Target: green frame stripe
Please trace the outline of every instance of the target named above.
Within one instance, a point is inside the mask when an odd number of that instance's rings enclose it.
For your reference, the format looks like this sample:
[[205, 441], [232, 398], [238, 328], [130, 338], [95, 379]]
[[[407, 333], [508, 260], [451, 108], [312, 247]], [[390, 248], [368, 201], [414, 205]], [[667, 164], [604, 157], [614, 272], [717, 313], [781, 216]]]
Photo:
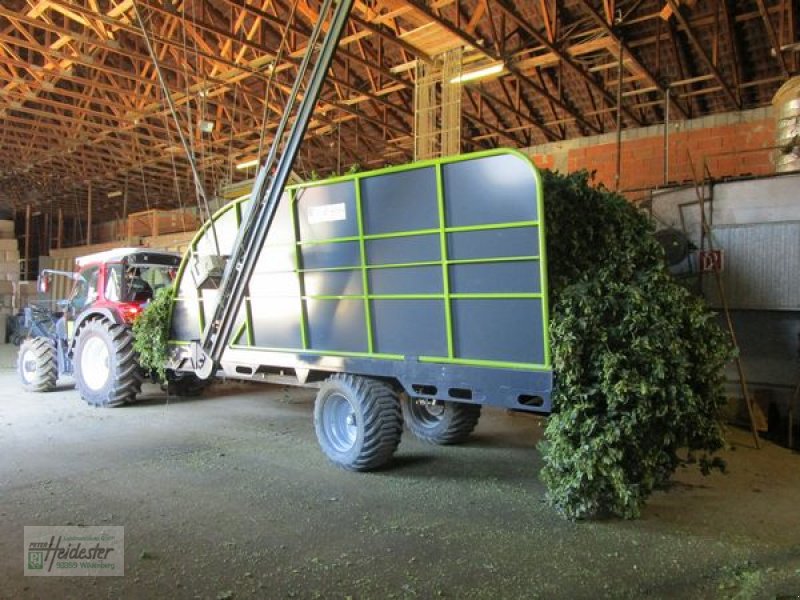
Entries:
[[436, 182], [437, 207], [439, 223], [440, 255], [440, 260], [442, 272], [442, 277], [445, 324], [445, 331], [448, 355], [449, 359], [454, 357], [454, 340], [451, 308], [449, 274], [447, 241], [446, 224], [446, 220], [444, 194], [441, 163], [435, 166]]
[[360, 179], [356, 177], [353, 181], [354, 186], [359, 246], [360, 262], [360, 268], [362, 280], [362, 296], [364, 314], [365, 328], [367, 342], [368, 354], [373, 354], [374, 348], [373, 346], [374, 342], [371, 317], [371, 312], [369, 292], [369, 279], [366, 267], [367, 258], [366, 251]]
[[307, 308], [304, 300], [305, 292], [305, 279], [303, 275], [307, 270], [301, 268], [303, 264], [301, 248], [298, 243], [299, 233], [299, 222], [297, 216], [297, 194], [295, 189], [290, 189], [289, 191], [291, 224], [293, 233], [294, 263], [295, 270], [297, 277], [300, 295], [298, 299], [300, 311], [300, 327], [301, 343], [304, 350], [308, 348]]
[[[406, 359], [404, 355], [377, 353], [357, 352], [339, 351], [320, 349], [273, 348], [267, 347], [253, 347], [231, 344], [230, 347], [236, 349], [252, 350], [256, 351], [277, 353], [322, 356], [351, 357], [356, 358], [380, 358], [378, 359], [401, 361]], [[171, 342], [169, 343], [184, 344], [188, 344], [188, 342]]]
[[[367, 241], [431, 235], [440, 235], [443, 229], [445, 233], [454, 233], [480, 231], [485, 231], [531, 227], [538, 227], [540, 223], [538, 220], [530, 221], [495, 223], [476, 225], [459, 226], [390, 232], [378, 234], [366, 234], [355, 236], [347, 236], [297, 241], [297, 244], [305, 246], [333, 244], [362, 241]], [[441, 182], [440, 174], [437, 178], [437, 196]], [[360, 180], [355, 180], [359, 183], [357, 195], [360, 199]], [[441, 173], [441, 166], [437, 166], [437, 173]]]

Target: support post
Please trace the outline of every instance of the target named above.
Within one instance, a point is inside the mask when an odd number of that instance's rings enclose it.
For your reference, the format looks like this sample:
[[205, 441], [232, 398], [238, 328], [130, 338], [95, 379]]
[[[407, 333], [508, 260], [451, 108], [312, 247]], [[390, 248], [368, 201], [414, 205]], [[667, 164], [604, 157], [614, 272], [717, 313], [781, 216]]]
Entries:
[[63, 208], [59, 206], [58, 211], [57, 231], [56, 238], [56, 249], [62, 249], [63, 237], [64, 223]]
[[619, 191], [620, 187], [621, 173], [621, 154], [622, 132], [622, 92], [623, 78], [624, 56], [624, 46], [622, 37], [620, 37], [618, 49], [619, 58], [618, 63], [617, 107], [616, 108], [616, 160], [615, 183], [615, 191]]
[[87, 223], [86, 244], [91, 246], [92, 242], [92, 211], [93, 207], [92, 188], [92, 183], [90, 180], [88, 184], [87, 203]]
[[665, 109], [664, 110], [665, 115], [663, 141], [663, 181], [664, 185], [667, 185], [669, 180], [669, 148], [668, 144], [669, 140], [670, 114], [670, 99], [671, 91], [668, 86], [665, 91], [664, 100]]
[[25, 240], [24, 247], [24, 280], [29, 280], [30, 268], [30, 257], [31, 217], [31, 205], [26, 203], [25, 218], [25, 232], [24, 236]]
[[127, 228], [128, 208], [128, 196], [129, 190], [127, 174], [126, 173], [123, 194], [123, 199], [122, 220], [120, 224], [121, 230], [117, 236], [118, 238], [122, 236], [122, 232], [123, 230], [126, 237], [128, 234]]

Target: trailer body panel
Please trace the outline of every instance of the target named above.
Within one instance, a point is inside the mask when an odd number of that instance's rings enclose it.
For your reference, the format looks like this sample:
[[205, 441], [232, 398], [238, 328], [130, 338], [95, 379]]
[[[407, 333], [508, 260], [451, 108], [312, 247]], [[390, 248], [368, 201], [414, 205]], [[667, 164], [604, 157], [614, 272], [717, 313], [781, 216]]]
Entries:
[[[423, 397], [500, 405], [542, 412], [549, 412], [552, 381], [549, 345], [546, 268], [541, 178], [529, 159], [516, 151], [497, 150], [428, 161], [287, 187], [260, 255], [230, 343], [220, 363], [227, 376], [256, 379], [286, 368], [300, 373], [340, 371], [397, 379], [408, 393]], [[171, 333], [172, 342], [184, 368], [191, 369], [190, 342], [199, 338], [216, 304], [217, 290], [199, 287], [193, 271], [201, 256], [215, 252], [207, 224], [191, 243], [179, 272]], [[213, 218], [222, 254], [229, 254], [249, 199], [243, 196], [224, 207]]]

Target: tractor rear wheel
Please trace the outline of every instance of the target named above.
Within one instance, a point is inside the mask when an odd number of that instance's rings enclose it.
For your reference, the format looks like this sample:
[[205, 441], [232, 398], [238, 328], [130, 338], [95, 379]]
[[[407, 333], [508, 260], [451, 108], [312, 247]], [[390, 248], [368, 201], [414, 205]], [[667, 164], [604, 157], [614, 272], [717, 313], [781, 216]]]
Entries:
[[424, 399], [412, 398], [403, 393], [401, 401], [405, 425], [414, 436], [426, 442], [441, 445], [452, 445], [464, 442], [470, 435], [478, 423], [482, 406], [456, 402], [438, 401], [434, 402]]
[[314, 412], [314, 421], [317, 438], [322, 450], [333, 463], [342, 468], [354, 471], [366, 471], [379, 468], [389, 461], [399, 445], [402, 432], [402, 420], [401, 411], [396, 393], [390, 386], [379, 380], [345, 374], [335, 374], [323, 383], [316, 398]]
[[22, 342], [18, 354], [17, 370], [25, 389], [31, 392], [46, 392], [51, 391], [55, 388], [58, 377], [58, 363], [55, 346], [52, 340], [44, 337], [27, 338]]
[[133, 346], [133, 335], [129, 328], [104, 319], [96, 319], [88, 322], [79, 329], [75, 346], [74, 365], [76, 385], [83, 399], [89, 404], [100, 407], [115, 407], [133, 401], [140, 390], [143, 377]]

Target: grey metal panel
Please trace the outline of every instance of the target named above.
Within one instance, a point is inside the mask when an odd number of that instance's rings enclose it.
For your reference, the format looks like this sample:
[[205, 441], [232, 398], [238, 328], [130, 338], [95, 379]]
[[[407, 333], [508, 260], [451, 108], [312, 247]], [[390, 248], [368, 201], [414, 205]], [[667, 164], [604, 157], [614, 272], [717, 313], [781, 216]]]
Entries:
[[299, 297], [274, 297], [272, 298], [252, 298], [251, 303], [251, 314], [252, 318], [254, 343], [256, 347], [275, 348], [302, 348], [302, 342], [300, 327], [301, 301]]
[[370, 240], [366, 241], [367, 264], [371, 265], [384, 264], [391, 264], [439, 260], [441, 256], [440, 242], [438, 233], [431, 235], [424, 235], [382, 239]]
[[294, 269], [295, 263], [294, 246], [284, 245], [266, 246], [263, 248], [256, 267], [255, 271], [260, 273], [280, 271], [290, 271]]
[[455, 351], [460, 358], [543, 364], [544, 360], [543, 338], [541, 317], [542, 313], [541, 300], [527, 299], [480, 300], [466, 299], [458, 299], [452, 301], [452, 309]]
[[307, 272], [303, 274], [306, 295], [363, 295], [362, 278], [361, 269], [356, 270], [334, 271]]
[[[739, 311], [733, 310], [731, 316], [747, 377], [752, 382], [767, 382], [792, 386], [797, 385], [797, 363], [798, 341], [800, 334], [800, 311], [775, 311], [755, 310]], [[720, 327], [727, 327], [720, 317]], [[732, 379], [739, 380], [735, 374]]]
[[455, 232], [447, 235], [448, 249], [448, 256], [452, 259], [462, 259], [516, 256], [539, 256], [538, 228], [526, 227], [500, 230], [494, 230]]
[[533, 220], [537, 220], [537, 193], [536, 182], [529, 163], [514, 155], [502, 155], [447, 164], [442, 167], [447, 227]]
[[254, 274], [248, 286], [248, 296], [257, 299], [278, 296], [291, 296], [300, 297], [300, 290], [298, 278], [293, 272], [276, 272], [270, 273], [260, 272]]
[[[357, 217], [355, 198], [355, 187], [352, 181], [316, 186], [298, 191], [296, 198], [296, 208], [300, 234], [300, 240], [305, 241], [315, 241], [334, 238], [354, 236], [358, 234]], [[343, 209], [340, 214], [330, 213], [327, 218], [322, 216], [323, 207], [338, 207], [343, 204]]]
[[341, 242], [318, 245], [314, 244], [301, 247], [302, 268], [313, 269], [337, 267], [352, 267], [360, 265], [360, 248], [358, 242]]
[[[207, 324], [212, 315], [218, 301], [218, 297], [219, 293], [217, 289], [204, 289], [199, 290], [202, 301], [202, 309], [205, 323]], [[236, 318], [234, 330], [235, 331], [239, 328], [244, 321], [245, 311], [243, 305], [239, 311]], [[198, 338], [195, 335], [193, 339]]]
[[407, 267], [382, 269], [369, 269], [368, 274], [368, 286], [371, 294], [434, 294], [443, 292], [442, 277], [442, 267], [438, 266]]
[[294, 243], [294, 235], [292, 219], [292, 206], [288, 194], [284, 194], [277, 210], [264, 247], [266, 247], [278, 244], [290, 244]]
[[[230, 255], [233, 247], [238, 230], [237, 218], [235, 210], [228, 210], [215, 221], [213, 231], [216, 231], [216, 241], [219, 245], [219, 254], [224, 255]], [[210, 227], [198, 242], [196, 253], [205, 256], [218, 254], [213, 234]]]
[[440, 300], [375, 300], [370, 302], [371, 312], [373, 319], [373, 342], [375, 351], [379, 353], [398, 354], [413, 356], [447, 356], [446, 334], [444, 324], [444, 303]]
[[214, 289], [200, 289], [199, 293], [202, 300], [202, 309], [204, 318], [204, 322], [208, 323], [209, 316], [213, 311], [218, 301], [218, 290]]
[[514, 262], [486, 263], [474, 263], [451, 265], [449, 272], [450, 292], [455, 293], [540, 293], [539, 261], [515, 261]]
[[714, 225], [727, 225], [793, 221], [800, 220], [800, 174], [759, 178], [715, 184], [713, 191], [713, 217], [712, 221]]
[[179, 340], [189, 340], [198, 338], [200, 331], [198, 305], [195, 297], [187, 300], [177, 300], [174, 305], [173, 312], [170, 339]]
[[306, 300], [308, 319], [309, 342], [311, 349], [320, 350], [355, 352], [368, 352], [366, 333], [364, 305], [363, 300]]
[[[800, 309], [800, 222], [773, 223], [720, 227], [712, 227], [713, 244], [724, 251], [724, 265], [722, 280], [730, 307], [742, 309], [795, 310]], [[721, 304], [713, 276], [704, 277], [704, 289], [712, 305], [717, 306]]]
[[361, 182], [362, 211], [366, 235], [401, 231], [409, 231], [434, 228], [438, 227], [438, 211], [435, 170], [432, 166], [411, 171], [388, 174], [376, 177], [366, 177]]
[[[707, 222], [715, 226], [794, 221], [800, 220], [800, 174], [765, 177], [715, 183], [712, 190], [709, 185], [703, 186]], [[653, 191], [652, 214], [662, 226], [682, 229], [693, 242], [699, 245], [701, 223], [697, 192], [694, 186]]]

